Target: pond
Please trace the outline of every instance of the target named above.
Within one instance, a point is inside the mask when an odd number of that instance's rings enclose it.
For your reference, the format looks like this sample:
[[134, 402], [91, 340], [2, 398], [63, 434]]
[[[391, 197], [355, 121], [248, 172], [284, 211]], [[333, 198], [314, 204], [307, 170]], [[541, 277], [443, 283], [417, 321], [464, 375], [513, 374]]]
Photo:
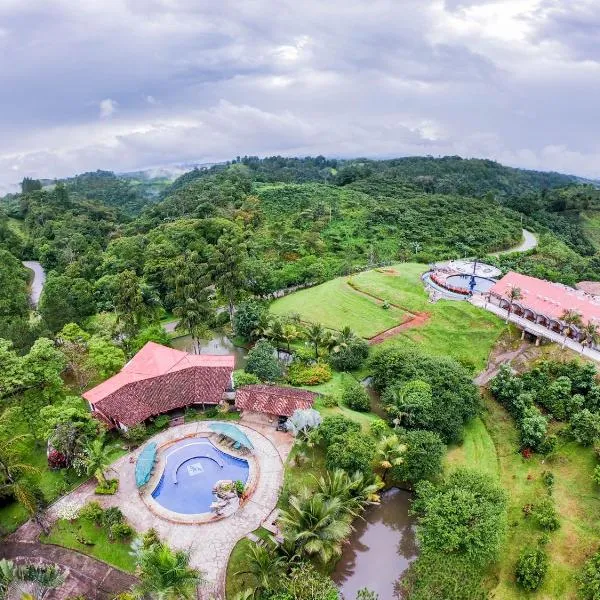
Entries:
[[[233, 354], [235, 357], [235, 369], [243, 369], [247, 361], [247, 349], [235, 346], [227, 336], [221, 333], [216, 333], [212, 339], [203, 339], [199, 340], [199, 354], [212, 354], [216, 355]], [[172, 347], [181, 350], [193, 353], [194, 349], [191, 335], [187, 335], [175, 338], [171, 342]]]
[[364, 519], [358, 519], [354, 522], [355, 530], [344, 547], [342, 556], [336, 567], [332, 577], [346, 598], [354, 599], [359, 589], [366, 588], [378, 594], [381, 600], [388, 600], [399, 597], [395, 592], [396, 583], [399, 578], [417, 556], [417, 548], [415, 536], [415, 519], [408, 514], [411, 498], [411, 493], [394, 488], [383, 493], [380, 506], [374, 506], [367, 509], [364, 514]]

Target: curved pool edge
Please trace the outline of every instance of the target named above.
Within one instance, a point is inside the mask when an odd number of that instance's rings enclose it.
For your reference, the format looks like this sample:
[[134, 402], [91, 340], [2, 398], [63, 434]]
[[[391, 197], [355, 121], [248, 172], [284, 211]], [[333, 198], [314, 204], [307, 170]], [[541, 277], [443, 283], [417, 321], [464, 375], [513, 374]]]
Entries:
[[[175, 524], [196, 524], [211, 523], [232, 516], [243, 506], [247, 503], [257, 486], [260, 470], [258, 460], [252, 455], [239, 455], [235, 450], [228, 447], [224, 448], [216, 441], [217, 435], [213, 433], [197, 431], [166, 442], [157, 448], [158, 459], [150, 479], [143, 489], [138, 490], [140, 496], [147, 507], [155, 516]], [[185, 514], [169, 510], [156, 501], [152, 494], [162, 478], [165, 466], [164, 450], [184, 440], [195, 438], [208, 438], [217, 449], [236, 458], [242, 458], [248, 462], [249, 472], [244, 496], [228, 510], [219, 515], [211, 512]]]

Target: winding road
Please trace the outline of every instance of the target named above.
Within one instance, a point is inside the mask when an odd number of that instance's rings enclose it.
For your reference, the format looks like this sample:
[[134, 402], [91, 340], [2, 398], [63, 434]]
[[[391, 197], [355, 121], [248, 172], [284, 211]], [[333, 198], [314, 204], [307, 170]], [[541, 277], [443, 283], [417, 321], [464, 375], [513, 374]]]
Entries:
[[497, 256], [514, 253], [521, 252], [525, 252], [534, 249], [538, 245], [538, 241], [535, 234], [525, 229], [522, 229], [523, 238], [522, 242], [518, 245], [507, 250], [499, 251], [491, 254], [493, 256]]

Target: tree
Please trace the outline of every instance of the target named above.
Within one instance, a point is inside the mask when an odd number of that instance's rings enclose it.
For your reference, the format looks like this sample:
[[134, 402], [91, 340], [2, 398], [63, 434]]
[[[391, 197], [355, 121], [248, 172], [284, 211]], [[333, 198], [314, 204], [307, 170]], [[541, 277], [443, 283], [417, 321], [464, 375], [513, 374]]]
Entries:
[[83, 278], [72, 278], [65, 275], [50, 274], [46, 280], [40, 300], [38, 309], [44, 321], [52, 332], [58, 331], [67, 323], [79, 323], [96, 312], [96, 306], [93, 295], [93, 289], [91, 284]]
[[256, 375], [263, 381], [275, 381], [282, 376], [282, 368], [276, 356], [276, 350], [267, 340], [259, 340], [248, 354], [247, 364], [245, 369], [248, 373], [252, 373]]
[[383, 483], [379, 481], [374, 481], [372, 477], [368, 477], [358, 471], [350, 475], [345, 471], [341, 469], [336, 469], [333, 471], [327, 471], [326, 475], [321, 475], [317, 480], [317, 491], [326, 499], [339, 498], [343, 503], [344, 509], [354, 517], [358, 516], [368, 505], [379, 503], [379, 498], [378, 491], [383, 487]]
[[97, 373], [100, 378], [106, 379], [116, 373], [122, 367], [125, 362], [125, 355], [122, 349], [118, 347], [106, 340], [98, 336], [92, 336], [88, 343], [88, 352], [86, 364]]
[[376, 458], [378, 466], [382, 469], [382, 480], [385, 482], [388, 472], [394, 467], [401, 465], [404, 461], [404, 456], [408, 447], [400, 441], [396, 434], [390, 434], [380, 439], [377, 444], [376, 451]]
[[116, 276], [115, 285], [114, 305], [118, 320], [128, 338], [133, 338], [143, 326], [156, 319], [158, 306], [156, 297], [147, 286], [144, 286], [134, 270], [124, 270]]
[[347, 381], [346, 381], [342, 395], [342, 402], [350, 408], [357, 411], [368, 412], [371, 407], [371, 401], [364, 387], [352, 377], [348, 377]]
[[136, 555], [136, 561], [138, 566], [140, 583], [134, 587], [134, 592], [144, 598], [150, 598], [156, 600], [193, 600], [196, 596], [196, 587], [204, 582], [201, 572], [189, 566], [189, 553], [182, 551], [174, 551], [162, 543], [155, 543], [147, 547], [139, 548]]
[[80, 459], [81, 466], [87, 475], [94, 476], [99, 486], [106, 486], [106, 481], [105, 472], [111, 464], [111, 451], [109, 447], [105, 445], [105, 439], [102, 437], [88, 441], [82, 451]]
[[343, 438], [352, 433], [357, 433], [361, 431], [360, 424], [353, 420], [343, 415], [329, 415], [324, 418], [317, 431], [319, 439], [323, 442], [325, 446], [328, 446], [335, 442], [338, 438]]
[[188, 332], [192, 338], [193, 346], [195, 353], [199, 352], [199, 340], [203, 337], [207, 337], [209, 329], [207, 321], [211, 313], [208, 304], [195, 298], [189, 297], [179, 305], [173, 309], [173, 313], [179, 320], [177, 327], [180, 331]]
[[506, 528], [506, 515], [507, 499], [504, 491], [492, 477], [478, 472], [466, 469], [459, 469], [437, 486], [427, 481], [421, 481], [416, 486], [416, 498], [413, 505], [413, 511], [417, 516], [417, 535], [422, 552], [434, 552], [464, 556], [479, 566], [485, 566], [496, 558], [501, 546]]
[[171, 346], [171, 338], [165, 329], [162, 324], [153, 324], [141, 330], [132, 340], [130, 346], [130, 351], [133, 353], [137, 353], [147, 342], [154, 342], [169, 347]]
[[520, 288], [516, 286], [512, 285], [507, 287], [506, 294], [507, 299], [508, 297], [509, 305], [507, 311], [507, 316], [506, 323], [508, 323], [513, 307], [513, 303], [523, 298], [522, 292]]
[[413, 427], [427, 419], [427, 414], [431, 410], [433, 403], [432, 389], [430, 384], [421, 380], [416, 379], [394, 389], [395, 406], [398, 412], [399, 425], [404, 421], [405, 425], [409, 427]]
[[[281, 588], [283, 588], [283, 593], [280, 600], [288, 600], [291, 598], [294, 600], [339, 600], [340, 596], [338, 589], [330, 577], [320, 573], [310, 562], [303, 562], [291, 568], [290, 573], [282, 581]], [[274, 596], [272, 600], [277, 600], [278, 596]]]
[[277, 586], [285, 568], [285, 561], [283, 557], [277, 554], [273, 547], [251, 543], [244, 561], [246, 568], [233, 574], [237, 577], [241, 575], [251, 575], [254, 581], [254, 590], [255, 594], [259, 594], [264, 591], [270, 590]]
[[583, 326], [582, 332], [583, 336], [581, 342], [582, 346], [587, 345], [592, 348], [596, 347], [600, 342], [600, 333], [597, 326], [593, 322], [589, 321]]
[[578, 577], [579, 587], [579, 593], [582, 600], [597, 600], [600, 596], [600, 552], [596, 552], [585, 562], [581, 571]]
[[532, 405], [528, 407], [524, 410], [520, 425], [521, 448], [530, 448], [534, 450], [539, 450], [546, 436], [547, 430], [547, 419], [541, 413], [537, 407]]
[[242, 232], [228, 231], [221, 235], [214, 250], [209, 262], [209, 271], [213, 282], [221, 296], [226, 300], [230, 317], [230, 321], [233, 327], [233, 319], [235, 302], [242, 298], [247, 286], [247, 279], [246, 264], [248, 260], [247, 246]]
[[322, 325], [318, 323], [314, 323], [309, 326], [304, 330], [304, 334], [306, 338], [313, 346], [315, 353], [315, 359], [318, 359], [318, 353], [319, 345], [323, 342], [325, 335], [325, 330]]
[[254, 300], [251, 300], [240, 303], [234, 315], [233, 324], [233, 329], [236, 335], [248, 340], [254, 337], [267, 337], [267, 332], [270, 325], [268, 317], [268, 313], [265, 305]]
[[570, 424], [570, 431], [576, 441], [585, 446], [591, 445], [600, 439], [600, 413], [594, 413], [587, 409], [583, 409], [572, 417]]
[[339, 337], [334, 336], [329, 360], [334, 369], [341, 371], [352, 371], [361, 367], [368, 356], [369, 350], [369, 346], [367, 342], [361, 338], [356, 336], [350, 331], [350, 337], [342, 331]]
[[326, 462], [327, 468], [332, 469], [340, 468], [350, 473], [357, 471], [365, 473], [369, 473], [374, 459], [375, 451], [374, 441], [370, 436], [357, 432], [352, 432], [343, 437], [337, 437], [328, 447], [326, 453]]
[[281, 336], [282, 340], [286, 343], [288, 355], [291, 351], [290, 348], [290, 344], [299, 338], [301, 334], [297, 327], [292, 323], [287, 322], [283, 326], [282, 334]]
[[583, 323], [581, 313], [574, 309], [565, 309], [562, 314], [560, 318], [566, 326], [563, 333], [564, 333], [563, 343], [562, 346], [564, 347], [567, 338], [573, 327], [581, 327]]
[[280, 521], [285, 536], [292, 540], [300, 553], [308, 557], [316, 556], [323, 564], [328, 564], [331, 560], [341, 555], [341, 545], [351, 532], [350, 517], [344, 510], [343, 503], [340, 498], [327, 499], [321, 494], [315, 494], [305, 489], [298, 495], [290, 496], [287, 508], [280, 511]]
[[531, 591], [538, 589], [543, 582], [545, 576], [548, 568], [548, 558], [546, 552], [540, 547], [535, 549], [526, 549], [521, 552], [515, 568], [515, 572], [517, 583], [526, 590]]
[[422, 479], [432, 480], [442, 472], [442, 463], [446, 447], [437, 433], [424, 430], [410, 430], [402, 434], [400, 439], [407, 448], [403, 456], [404, 460], [399, 464], [393, 466], [390, 472], [392, 482], [415, 484]]

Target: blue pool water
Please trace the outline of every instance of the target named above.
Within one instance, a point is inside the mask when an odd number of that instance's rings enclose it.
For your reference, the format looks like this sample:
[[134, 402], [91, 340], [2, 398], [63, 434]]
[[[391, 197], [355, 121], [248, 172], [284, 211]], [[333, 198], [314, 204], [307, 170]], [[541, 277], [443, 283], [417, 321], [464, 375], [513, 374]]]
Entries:
[[193, 514], [210, 512], [210, 504], [215, 501], [212, 490], [216, 482], [221, 479], [248, 481], [249, 466], [246, 460], [232, 456], [216, 448], [208, 438], [199, 437], [191, 439], [182, 440], [165, 450], [165, 466], [160, 481], [152, 493], [152, 497], [162, 506], [174, 512], [185, 514]]
[[[467, 274], [461, 274], [459, 275], [451, 275], [446, 280], [447, 283], [453, 286], [463, 288], [467, 291], [469, 291], [469, 286], [472, 276]], [[479, 276], [474, 276], [475, 282], [474, 292], [486, 293], [495, 284], [495, 280], [486, 278]]]

